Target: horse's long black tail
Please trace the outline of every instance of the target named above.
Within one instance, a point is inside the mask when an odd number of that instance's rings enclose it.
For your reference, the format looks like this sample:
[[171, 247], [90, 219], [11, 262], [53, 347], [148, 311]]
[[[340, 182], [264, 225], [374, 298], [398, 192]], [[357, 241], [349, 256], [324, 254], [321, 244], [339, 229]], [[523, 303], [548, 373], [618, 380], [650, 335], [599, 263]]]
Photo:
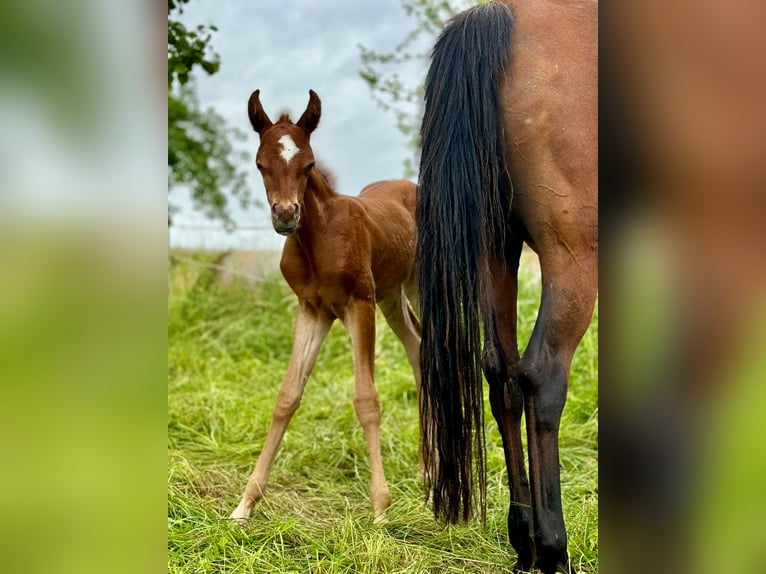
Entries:
[[472, 512], [475, 479], [478, 483], [482, 520], [486, 513], [486, 481], [485, 476], [481, 355], [481, 311], [483, 295], [488, 288], [487, 253], [502, 243], [503, 216], [509, 199], [501, 196], [499, 183], [504, 170], [502, 121], [498, 85], [510, 48], [514, 17], [509, 8], [495, 1], [469, 9], [454, 18], [441, 34], [435, 46], [425, 85], [425, 112], [421, 130], [422, 144], [417, 211], [419, 279], [423, 332], [421, 347], [422, 391], [421, 421], [427, 495], [433, 498], [435, 516], [451, 521], [468, 520]]

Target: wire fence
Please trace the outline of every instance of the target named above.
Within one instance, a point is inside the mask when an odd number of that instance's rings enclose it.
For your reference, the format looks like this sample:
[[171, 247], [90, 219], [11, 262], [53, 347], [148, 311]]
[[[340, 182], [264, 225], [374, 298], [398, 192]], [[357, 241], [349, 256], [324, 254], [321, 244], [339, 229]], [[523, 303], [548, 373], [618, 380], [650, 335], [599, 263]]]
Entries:
[[277, 234], [271, 226], [246, 226], [240, 225], [230, 231], [219, 225], [209, 224], [174, 224], [169, 229], [169, 244], [170, 248], [216, 251], [235, 249], [242, 250], [277, 251], [282, 249], [285, 238]]

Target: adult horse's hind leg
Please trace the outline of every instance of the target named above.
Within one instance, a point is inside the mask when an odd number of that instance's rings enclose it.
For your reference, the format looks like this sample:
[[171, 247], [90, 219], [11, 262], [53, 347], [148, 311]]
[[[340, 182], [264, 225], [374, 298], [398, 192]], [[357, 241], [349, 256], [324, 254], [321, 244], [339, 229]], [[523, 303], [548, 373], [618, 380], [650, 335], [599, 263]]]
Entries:
[[300, 403], [305, 385], [314, 365], [321, 346], [334, 320], [322, 312], [312, 308], [304, 301], [300, 301], [296, 317], [292, 351], [289, 367], [280, 388], [267, 437], [255, 467], [249, 479], [240, 503], [230, 516], [235, 519], [243, 520], [249, 517], [254, 506], [263, 496], [271, 469], [288, 424]]
[[521, 439], [521, 420], [524, 404], [523, 394], [516, 375], [519, 359], [517, 340], [517, 308], [518, 266], [522, 242], [512, 234], [507, 239], [506, 265], [496, 261], [490, 266], [493, 279], [491, 309], [485, 316], [485, 342], [483, 356], [483, 370], [489, 385], [489, 396], [491, 408], [502, 438], [510, 490], [510, 500], [508, 516], [508, 537], [518, 556], [515, 571], [529, 571], [534, 563], [534, 549], [530, 516], [531, 496], [524, 461], [524, 454]]
[[573, 252], [570, 245], [560, 243], [557, 247], [540, 253], [543, 286], [540, 310], [529, 344], [519, 364], [519, 379], [524, 394], [529, 456], [536, 561], [535, 566], [545, 574], [551, 574], [562, 568], [565, 573], [569, 571], [567, 539], [562, 511], [560, 483], [558, 439], [560, 419], [566, 398], [571, 361], [577, 346], [590, 323], [597, 293], [596, 252], [587, 248]]
[[384, 474], [380, 441], [380, 406], [378, 394], [374, 384], [375, 316], [375, 306], [373, 297], [363, 299], [352, 297], [347, 305], [343, 320], [351, 335], [354, 357], [355, 379], [354, 408], [366, 438], [370, 459], [371, 478], [370, 487], [370, 495], [376, 523], [385, 520], [385, 510], [391, 505], [391, 498]]

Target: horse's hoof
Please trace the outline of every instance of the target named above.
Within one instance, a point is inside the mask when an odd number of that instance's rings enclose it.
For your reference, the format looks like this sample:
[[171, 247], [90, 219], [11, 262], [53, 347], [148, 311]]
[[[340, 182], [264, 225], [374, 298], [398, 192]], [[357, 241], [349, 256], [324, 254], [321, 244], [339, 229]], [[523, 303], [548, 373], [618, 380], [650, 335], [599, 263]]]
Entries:
[[513, 574], [525, 574], [536, 571], [533, 565], [530, 561], [517, 560], [512, 569]]
[[520, 553], [518, 548], [514, 547], [517, 553], [517, 559], [512, 569], [513, 574], [517, 574], [535, 572], [533, 543], [531, 539], [529, 540], [530, 548], [523, 548]]
[[524, 565], [521, 564], [517, 561], [512, 568], [512, 573], [515, 574], [521, 574], [526, 573], [530, 571], [528, 567]]
[[558, 561], [555, 566], [548, 564], [543, 565], [537, 564], [536, 566], [542, 574], [573, 574], [573, 570], [571, 569], [571, 565], [568, 561], [564, 562]]

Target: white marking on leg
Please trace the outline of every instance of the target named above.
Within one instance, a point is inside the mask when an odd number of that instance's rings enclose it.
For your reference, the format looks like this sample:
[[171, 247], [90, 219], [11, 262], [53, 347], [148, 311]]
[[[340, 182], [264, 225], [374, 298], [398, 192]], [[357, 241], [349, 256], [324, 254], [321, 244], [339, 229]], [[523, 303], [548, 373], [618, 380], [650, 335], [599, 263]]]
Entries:
[[297, 146], [294, 141], [290, 135], [285, 134], [279, 138], [279, 142], [282, 146], [282, 150], [280, 153], [281, 156], [285, 161], [288, 165], [291, 160], [300, 150]]

